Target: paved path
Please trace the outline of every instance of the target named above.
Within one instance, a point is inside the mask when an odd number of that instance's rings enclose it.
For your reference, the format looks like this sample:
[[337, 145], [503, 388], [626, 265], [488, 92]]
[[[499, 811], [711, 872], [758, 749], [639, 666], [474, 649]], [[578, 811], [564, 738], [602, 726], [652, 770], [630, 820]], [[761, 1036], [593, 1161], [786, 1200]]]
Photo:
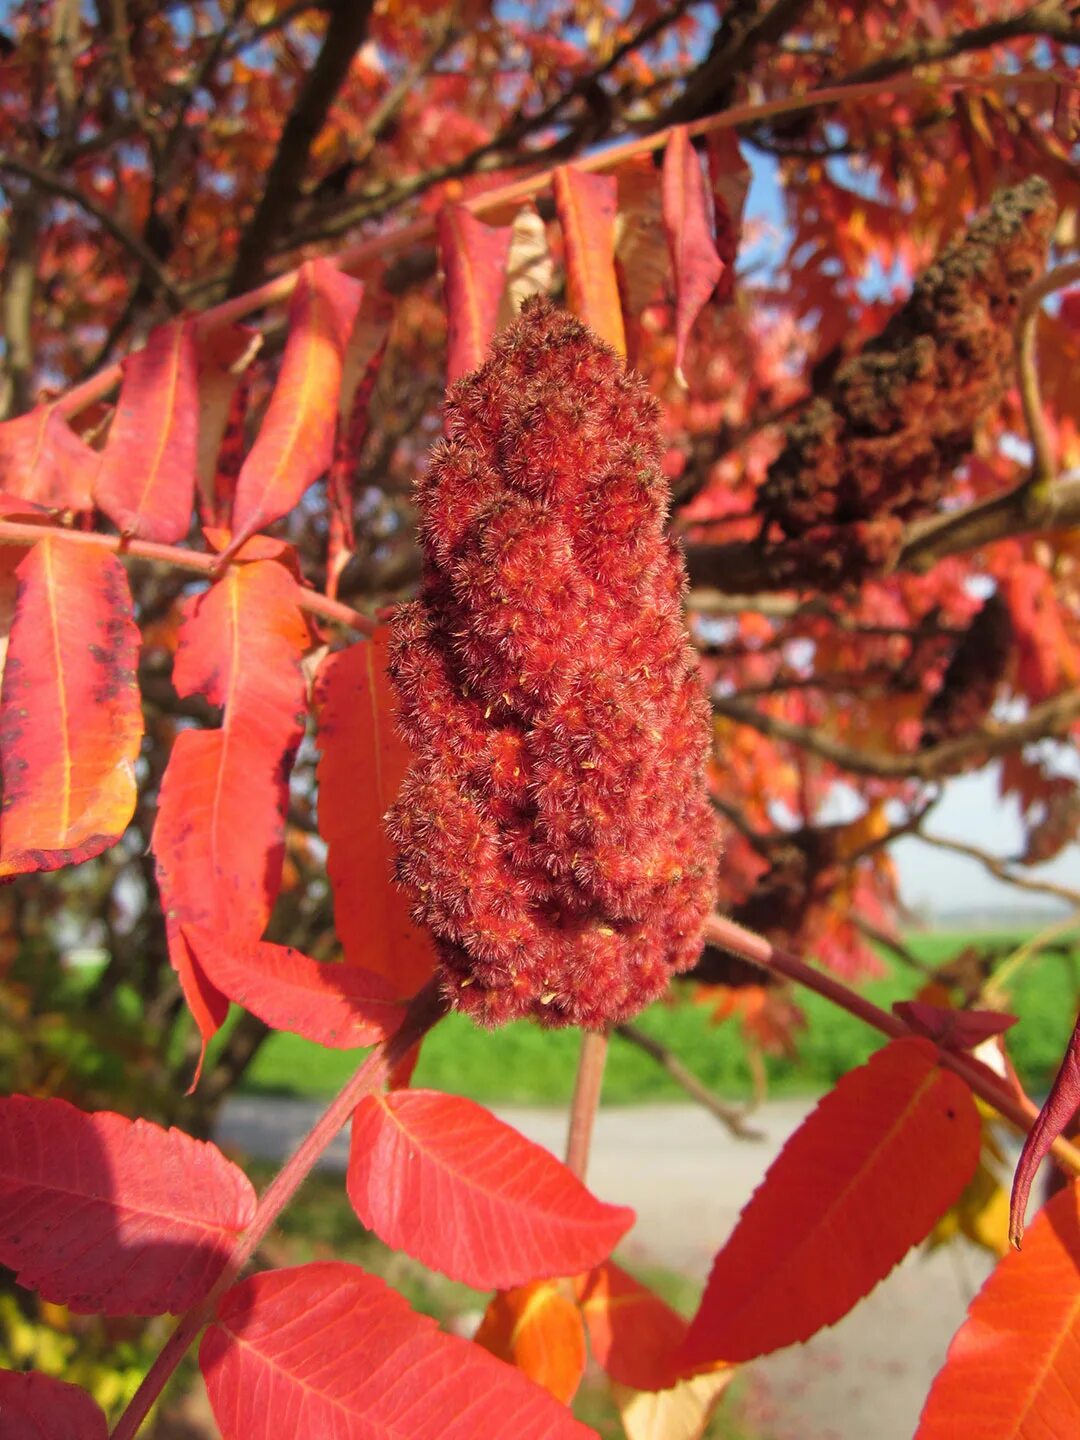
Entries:
[[[925, 1394], [971, 1298], [989, 1270], [989, 1260], [973, 1251], [952, 1249], [930, 1256], [913, 1255], [834, 1329], [749, 1367], [751, 1418], [769, 1440], [911, 1440]], [[812, 1107], [812, 1101], [771, 1101], [753, 1121], [764, 1134], [761, 1142], [738, 1141], [702, 1110], [684, 1105], [602, 1109], [598, 1117], [587, 1181], [598, 1197], [634, 1206], [639, 1220], [619, 1253], [628, 1263], [662, 1265], [704, 1282], [713, 1254], [729, 1235], [739, 1213], [787, 1137]], [[237, 1098], [227, 1102], [217, 1138], [261, 1158], [278, 1158], [294, 1147], [320, 1109], [307, 1101]], [[498, 1113], [536, 1142], [560, 1154], [566, 1137], [564, 1113], [508, 1107]], [[348, 1149], [342, 1135], [327, 1156], [326, 1164], [343, 1169]]]

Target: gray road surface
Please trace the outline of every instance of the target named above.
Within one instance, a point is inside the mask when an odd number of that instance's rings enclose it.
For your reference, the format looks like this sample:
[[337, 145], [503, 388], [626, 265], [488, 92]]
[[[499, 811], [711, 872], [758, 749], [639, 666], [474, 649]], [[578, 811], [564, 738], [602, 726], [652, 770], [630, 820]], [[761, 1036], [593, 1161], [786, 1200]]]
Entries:
[[[911, 1440], [924, 1397], [969, 1302], [991, 1266], [974, 1250], [952, 1248], [931, 1256], [913, 1255], [836, 1327], [750, 1367], [751, 1418], [770, 1440]], [[704, 1282], [712, 1256], [730, 1233], [740, 1211], [786, 1139], [811, 1107], [805, 1100], [771, 1101], [753, 1121], [765, 1134], [759, 1143], [736, 1140], [703, 1110], [687, 1106], [658, 1105], [601, 1110], [597, 1121], [587, 1182], [599, 1197], [633, 1206], [639, 1219], [619, 1253], [629, 1263], [662, 1265]], [[227, 1102], [218, 1133], [219, 1142], [267, 1160], [283, 1157], [308, 1129], [319, 1107], [306, 1101], [237, 1098]], [[508, 1107], [498, 1114], [534, 1141], [560, 1154], [565, 1140], [564, 1113]], [[344, 1170], [348, 1142], [343, 1134], [327, 1157], [327, 1164]]]

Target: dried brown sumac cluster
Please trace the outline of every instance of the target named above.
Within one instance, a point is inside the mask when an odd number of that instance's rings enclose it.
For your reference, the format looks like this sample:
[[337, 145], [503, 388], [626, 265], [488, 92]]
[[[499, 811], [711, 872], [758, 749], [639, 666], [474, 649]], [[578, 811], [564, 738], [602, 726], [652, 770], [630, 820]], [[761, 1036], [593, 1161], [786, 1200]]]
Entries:
[[549, 1025], [605, 1026], [633, 1015], [663, 991], [672, 973], [693, 966], [716, 891], [717, 831], [704, 780], [710, 733], [709, 709], [680, 614], [684, 575], [681, 553], [664, 532], [668, 489], [659, 467], [658, 406], [618, 357], [577, 320], [538, 300], [496, 341], [485, 365], [450, 389], [443, 440], [418, 488], [425, 567], [420, 599], [396, 612], [391, 672], [400, 697], [400, 722], [417, 756], [389, 818], [401, 878], [415, 898], [415, 915], [437, 938], [444, 986], [452, 1003], [488, 1025], [530, 1015]]
[[840, 365], [826, 393], [809, 404], [787, 430], [783, 450], [772, 464], [757, 503], [765, 522], [778, 528], [822, 582], [857, 578], [881, 564], [880, 551], [891, 530], [898, 540], [901, 523], [934, 511], [956, 467], [973, 449], [978, 426], [1000, 398], [1012, 370], [1013, 332], [1020, 293], [1042, 272], [1057, 209], [1046, 181], [1034, 176], [1018, 186], [998, 193], [991, 207], [920, 276], [909, 299], [877, 338]]
[[995, 591], [985, 601], [960, 639], [949, 661], [940, 687], [928, 703], [923, 715], [920, 744], [925, 748], [969, 734], [981, 726], [990, 712], [1012, 656], [1014, 644], [1013, 630], [1008, 605]]

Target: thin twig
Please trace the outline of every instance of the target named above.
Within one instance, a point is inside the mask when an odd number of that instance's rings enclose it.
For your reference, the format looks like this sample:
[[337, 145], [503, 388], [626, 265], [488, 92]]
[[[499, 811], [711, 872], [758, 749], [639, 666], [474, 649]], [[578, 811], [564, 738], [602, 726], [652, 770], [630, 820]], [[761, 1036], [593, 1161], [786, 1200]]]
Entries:
[[[706, 939], [734, 955], [774, 971], [821, 995], [891, 1038], [903, 1038], [916, 1033], [897, 1015], [885, 1011], [834, 978], [811, 967], [791, 953], [774, 947], [769, 940], [715, 914], [706, 923]], [[1033, 1103], [1011, 1091], [991, 1069], [967, 1055], [939, 1048], [940, 1062], [964, 1079], [975, 1093], [1025, 1136], [1040, 1112]], [[1065, 1171], [1080, 1177], [1080, 1149], [1059, 1137], [1050, 1150]]]
[[651, 1057], [693, 1099], [705, 1108], [737, 1138], [749, 1140], [761, 1140], [763, 1133], [746, 1124], [746, 1111], [743, 1107], [730, 1106], [721, 1101], [669, 1048], [647, 1034], [634, 1024], [627, 1022], [617, 1026], [615, 1033]]
[[1036, 353], [1037, 322], [1042, 303], [1048, 296], [1080, 280], [1080, 258], [1057, 267], [1042, 276], [1025, 290], [1019, 302], [1016, 330], [1016, 358], [1020, 395], [1026, 423], [1033, 450], [1031, 482], [1051, 481], [1056, 473], [1056, 462], [1041, 400]]
[[930, 845], [971, 859], [979, 864], [995, 877], [1018, 888], [1060, 899], [1074, 908], [1080, 908], [1080, 891], [1048, 881], [1042, 881], [1016, 873], [1003, 860], [969, 843], [942, 836], [929, 834], [920, 830], [915, 832], [918, 839]]
[[[123, 557], [139, 559], [197, 573], [211, 580], [220, 574], [220, 555], [197, 552], [161, 543], [126, 539], [122, 537], [75, 530], [63, 527], [0, 520], [0, 545], [32, 545], [45, 538], [54, 538], [70, 544], [99, 547]], [[302, 610], [328, 622], [348, 627], [362, 634], [372, 635], [377, 627], [377, 622], [339, 601], [330, 599], [321, 593], [298, 586], [297, 603]]]
[[209, 1292], [182, 1317], [112, 1431], [112, 1440], [132, 1440], [155, 1401], [201, 1329], [212, 1318], [220, 1298], [239, 1275], [281, 1213], [350, 1116], [361, 1098], [381, 1087], [392, 1070], [447, 1011], [438, 982], [434, 979], [419, 992], [410, 1004], [401, 1027], [388, 1040], [374, 1049], [344, 1086], [260, 1198], [254, 1219], [238, 1240]]
[[[124, 228], [109, 209], [95, 200], [78, 187], [22, 158], [5, 153], [0, 153], [0, 171], [20, 176], [37, 188], [67, 200], [84, 210], [124, 248], [136, 259], [156, 289], [162, 293], [172, 309], [177, 312], [183, 308], [182, 298], [162, 265], [141, 239]], [[117, 366], [117, 375], [106, 391], [120, 378]]]
[[609, 1031], [584, 1031], [570, 1113], [566, 1154], [566, 1166], [583, 1182], [586, 1175], [595, 1117], [599, 1103], [608, 1048]]

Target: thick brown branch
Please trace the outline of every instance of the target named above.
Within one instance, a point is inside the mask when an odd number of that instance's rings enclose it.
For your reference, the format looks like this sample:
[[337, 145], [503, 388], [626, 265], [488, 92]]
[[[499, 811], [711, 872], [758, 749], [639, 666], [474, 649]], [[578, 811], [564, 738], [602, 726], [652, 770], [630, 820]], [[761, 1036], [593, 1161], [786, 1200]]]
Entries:
[[330, 108], [349, 71], [353, 58], [366, 38], [374, 0], [340, 0], [333, 6], [321, 49], [287, 119], [256, 210], [241, 240], [228, 288], [229, 295], [237, 295], [258, 284], [279, 235], [299, 194], [313, 144], [323, 127]]
[[832, 739], [815, 730], [772, 716], [733, 698], [713, 698], [715, 713], [750, 727], [769, 738], [789, 743], [816, 755], [853, 774], [890, 778], [934, 779], [954, 772], [973, 759], [986, 760], [1049, 736], [1062, 736], [1080, 716], [1080, 689], [1072, 689], [1031, 708], [1022, 720], [1009, 724], [987, 727], [912, 754], [864, 751]]

